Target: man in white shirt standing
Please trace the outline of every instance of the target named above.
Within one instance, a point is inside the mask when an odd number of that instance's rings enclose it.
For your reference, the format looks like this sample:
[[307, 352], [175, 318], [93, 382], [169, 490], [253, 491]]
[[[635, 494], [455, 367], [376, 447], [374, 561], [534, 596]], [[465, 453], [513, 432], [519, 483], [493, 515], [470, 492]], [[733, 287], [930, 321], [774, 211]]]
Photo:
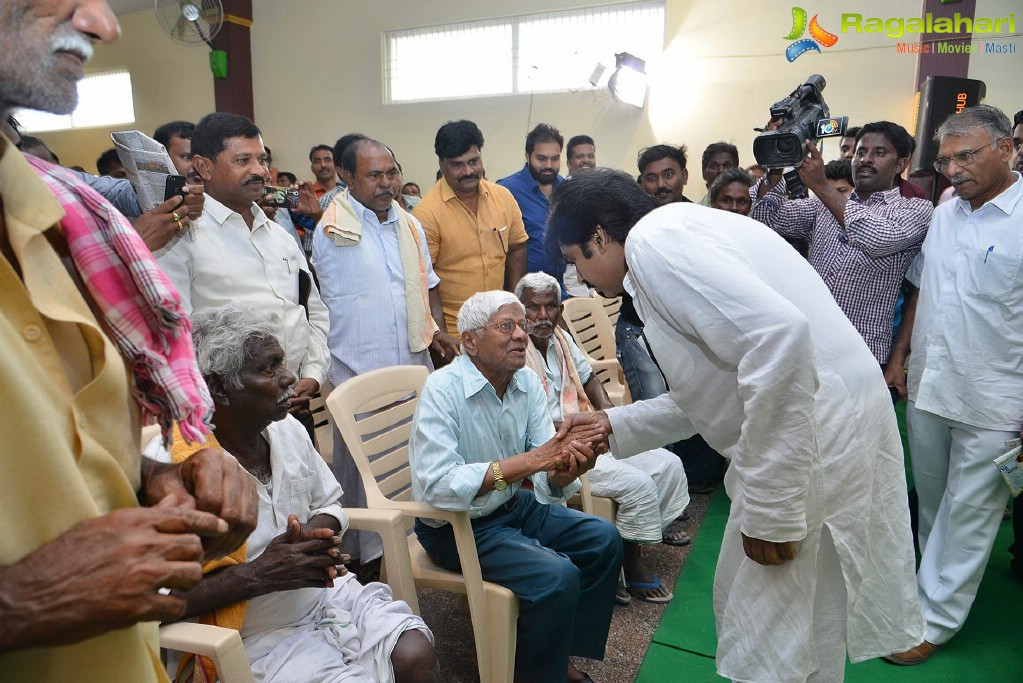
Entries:
[[890, 398], [875, 359], [816, 272], [782, 238], [750, 218], [689, 203], [662, 206], [624, 173], [596, 168], [562, 185], [552, 198], [547, 238], [604, 297], [629, 292], [644, 323], [644, 333], [666, 379], [670, 393], [618, 408], [567, 415], [560, 431], [595, 422], [611, 428], [611, 451], [619, 458], [700, 433], [709, 445], [731, 461], [724, 483], [732, 504], [715, 576], [714, 598], [718, 638], [717, 673], [736, 681], [841, 682], [847, 653], [853, 662], [898, 652], [920, 641], [924, 627], [917, 597], [901, 443]]
[[270, 174], [260, 130], [246, 117], [228, 113], [213, 113], [203, 118], [196, 127], [192, 139], [193, 167], [203, 179], [206, 195], [204, 214], [155, 256], [180, 293], [187, 313], [233, 304], [280, 317], [284, 327], [280, 341], [286, 355], [286, 367], [298, 377], [290, 411], [301, 419], [308, 416], [309, 399], [318, 391], [330, 361], [327, 343], [328, 315], [307, 266], [305, 257], [288, 231], [270, 220], [256, 202], [261, 199]]
[[[934, 168], [950, 180], [959, 197], [936, 208], [922, 250], [906, 275], [915, 288], [907, 300], [902, 327], [886, 373], [887, 382], [906, 397], [911, 460], [919, 504], [918, 538], [921, 554], [918, 582], [921, 602], [927, 622], [926, 638], [916, 647], [887, 659], [902, 666], [922, 663], [957, 633], [967, 618], [994, 543], [1009, 493], [991, 459], [1005, 450], [1004, 441], [1019, 436], [1023, 414], [1023, 369], [1018, 362], [1023, 341], [1023, 274], [1020, 270], [1023, 253], [1023, 184], [1020, 173], [1009, 170], [1013, 149], [1011, 121], [995, 107], [980, 104], [948, 118], [936, 133], [940, 145]], [[907, 374], [904, 368], [911, 347]]]
[[[337, 161], [345, 186], [327, 205], [314, 235], [312, 261], [321, 284], [323, 299], [329, 311], [330, 384], [337, 386], [359, 374], [394, 365], [423, 365], [432, 370], [431, 349], [441, 364], [447, 364], [459, 353], [458, 342], [442, 328], [444, 320], [438, 288], [440, 281], [434, 272], [423, 229], [418, 220], [398, 205], [394, 182], [401, 175], [391, 151], [380, 142], [364, 138], [351, 143]], [[366, 500], [361, 478], [349, 450], [338, 432], [334, 432], [332, 469], [344, 492], [341, 502], [347, 507], [366, 507]], [[382, 556], [382, 546], [377, 533], [348, 533], [344, 550], [363, 565]]]

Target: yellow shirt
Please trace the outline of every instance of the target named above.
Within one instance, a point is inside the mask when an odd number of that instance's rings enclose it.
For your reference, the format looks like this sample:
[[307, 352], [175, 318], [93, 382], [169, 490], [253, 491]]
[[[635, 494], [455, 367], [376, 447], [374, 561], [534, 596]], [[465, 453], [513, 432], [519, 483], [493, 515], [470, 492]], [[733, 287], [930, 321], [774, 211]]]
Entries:
[[519, 207], [511, 193], [506, 188], [480, 179], [478, 204], [476, 216], [457, 198], [445, 179], [441, 178], [412, 211], [423, 226], [435, 272], [440, 278], [439, 291], [449, 332], [457, 337], [457, 314], [463, 302], [477, 292], [504, 289], [505, 257], [510, 246], [525, 243], [528, 239]]
[[[60, 205], [16, 149], [0, 135], [0, 188], [7, 233], [23, 273], [23, 281], [5, 257], [0, 257], [0, 393], [6, 397], [0, 416], [0, 565], [10, 565], [83, 520], [120, 508], [137, 506], [135, 494], [140, 479], [139, 410], [128, 390], [128, 372], [119, 352], [103, 332], [60, 258], [44, 235], [65, 215]], [[108, 633], [73, 645], [15, 651], [0, 656], [0, 681], [153, 681], [166, 679], [159, 662], [158, 625], [150, 623]], [[67, 556], [65, 581], [75, 581], [79, 557]]]

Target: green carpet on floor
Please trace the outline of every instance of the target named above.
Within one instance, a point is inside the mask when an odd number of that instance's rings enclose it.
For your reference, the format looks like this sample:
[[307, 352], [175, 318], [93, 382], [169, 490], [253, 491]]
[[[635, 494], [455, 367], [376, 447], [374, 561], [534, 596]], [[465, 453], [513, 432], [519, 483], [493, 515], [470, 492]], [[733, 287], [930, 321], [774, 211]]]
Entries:
[[[1011, 521], [1002, 524], [981, 586], [969, 618], [961, 632], [926, 663], [915, 667], [896, 667], [878, 659], [846, 666], [846, 683], [872, 683], [884, 681], [942, 683], [1020, 683], [1023, 679], [1023, 649], [1020, 645], [1019, 613], [1023, 603], [1023, 585], [1009, 575], [1009, 555], [1007, 551], [1013, 537]], [[664, 613], [638, 674], [637, 683], [665, 683], [679, 681], [697, 683], [725, 680], [715, 675], [713, 659], [716, 647], [712, 597], [713, 577], [730, 501], [720, 488], [714, 496], [674, 590], [675, 598]], [[901, 428], [905, 435], [902, 404], [897, 409]]]

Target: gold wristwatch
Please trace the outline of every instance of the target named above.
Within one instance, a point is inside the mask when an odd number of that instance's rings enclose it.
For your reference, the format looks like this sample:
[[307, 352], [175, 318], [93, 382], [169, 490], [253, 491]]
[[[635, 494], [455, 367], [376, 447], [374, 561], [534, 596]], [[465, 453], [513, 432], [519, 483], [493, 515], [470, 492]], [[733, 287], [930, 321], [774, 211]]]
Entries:
[[498, 461], [494, 461], [491, 467], [494, 479], [493, 486], [496, 491], [505, 491], [508, 487], [508, 483], [504, 480], [504, 476]]

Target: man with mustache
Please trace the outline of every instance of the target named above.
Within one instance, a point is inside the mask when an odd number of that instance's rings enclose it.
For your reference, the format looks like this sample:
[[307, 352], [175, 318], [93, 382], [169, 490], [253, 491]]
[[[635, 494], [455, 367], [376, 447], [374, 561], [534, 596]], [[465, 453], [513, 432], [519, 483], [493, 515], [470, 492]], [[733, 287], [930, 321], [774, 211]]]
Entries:
[[658, 144], [640, 151], [637, 161], [640, 183], [645, 191], [656, 199], [663, 205], [678, 201], [683, 202], [692, 201], [682, 194], [688, 178], [686, 149], [685, 145], [677, 147], [666, 144]]
[[412, 214], [422, 223], [436, 273], [441, 278], [440, 293], [448, 333], [457, 335], [457, 316], [462, 303], [476, 292], [503, 289], [510, 291], [526, 272], [528, 239], [521, 211], [511, 193], [505, 187], [486, 181], [481, 152], [484, 140], [481, 130], [470, 120], [447, 122], [439, 129], [435, 138], [435, 148], [442, 176], [415, 208]]
[[574, 136], [569, 140], [566, 149], [569, 177], [596, 167], [595, 150], [595, 142], [591, 136], [583, 134]]
[[192, 139], [193, 166], [205, 185], [206, 198], [204, 214], [154, 255], [181, 294], [188, 313], [231, 304], [242, 305], [268, 314], [275, 313], [282, 317], [281, 344], [285, 351], [288, 369], [299, 377], [291, 405], [295, 417], [309, 419], [308, 400], [318, 391], [330, 361], [327, 343], [328, 313], [319, 296], [304, 255], [290, 234], [267, 217], [258, 204], [270, 175], [260, 131], [247, 117], [228, 113], [212, 113], [197, 123]]
[[540, 123], [527, 136], [525, 144], [525, 165], [521, 170], [497, 181], [499, 185], [507, 188], [513, 195], [521, 211], [528, 238], [527, 272], [545, 272], [560, 278], [563, 268], [549, 259], [544, 249], [545, 221], [549, 196], [564, 179], [559, 175], [564, 138], [556, 128], [548, 124]]
[[903, 127], [888, 121], [867, 123], [858, 131], [852, 165], [855, 190], [844, 196], [828, 182], [820, 152], [812, 142], [806, 141], [807, 155], [798, 170], [801, 179], [815, 197], [790, 201], [779, 170], [770, 173], [755, 186], [757, 196], [749, 216], [766, 224], [784, 237], [806, 239], [809, 243], [808, 259], [828, 286], [840, 307], [862, 336], [881, 366], [887, 364], [892, 342], [895, 306], [905, 272], [915, 257], [926, 234], [933, 209], [931, 203], [923, 199], [903, 197], [895, 183], [896, 177], [907, 167], [914, 146], [913, 139]]
[[701, 160], [702, 175], [708, 191], [699, 203], [705, 206], [711, 206], [710, 189], [715, 179], [723, 172], [729, 169], [739, 167], [738, 150], [733, 144], [722, 142], [711, 143], [704, 151]]
[[[187, 604], [164, 589], [188, 590], [201, 579], [201, 560], [217, 558], [236, 549], [256, 526], [256, 489], [234, 459], [204, 448], [187, 465], [163, 465], [141, 458], [139, 425], [143, 416], [160, 422], [168, 436], [173, 421], [195, 442], [209, 432], [211, 404], [192, 353], [188, 323], [177, 296], [137, 234], [113, 207], [66, 169], [20, 154], [4, 133], [0, 139], [0, 386], [8, 400], [0, 416], [0, 637], [0, 681], [165, 681], [160, 668], [157, 621], [180, 618]], [[77, 87], [96, 42], [112, 43], [121, 32], [116, 19], [104, 1], [6, 0], [0, 4], [0, 122], [17, 107], [68, 115], [77, 104]]]
[[948, 117], [934, 136], [939, 145], [934, 167], [955, 186], [958, 197], [937, 207], [921, 252], [905, 276], [913, 286], [904, 310], [904, 320], [886, 372], [887, 383], [908, 399], [906, 412], [913, 476], [919, 500], [918, 537], [921, 557], [917, 580], [927, 628], [922, 643], [888, 659], [907, 666], [923, 662], [959, 631], [969, 614], [1001, 521], [1008, 492], [991, 460], [1005, 450], [1004, 441], [1020, 436], [1023, 407], [1023, 375], [1018, 354], [1023, 342], [1023, 269], [1023, 177], [1009, 168], [1013, 155], [1012, 126], [1003, 111], [981, 104]]
[[[202, 620], [240, 631], [255, 678], [261, 681], [314, 680], [322, 681], [365, 680], [417, 683], [432, 681], [436, 664], [429, 630], [404, 602], [394, 601], [386, 584], [361, 582], [343, 568], [346, 558], [339, 547], [349, 522], [341, 498], [342, 490], [309, 440], [302, 425], [288, 415], [288, 402], [296, 377], [284, 367], [284, 353], [276, 339], [278, 318], [231, 306], [194, 314], [192, 338], [202, 374], [214, 399], [215, 438], [221, 450], [241, 463], [259, 494], [259, 523], [245, 545], [230, 557], [233, 562], [204, 565], [204, 578], [195, 589], [180, 596], [187, 602], [184, 618], [211, 615]], [[166, 463], [189, 459], [192, 448], [175, 440], [166, 450], [156, 438], [145, 452]], [[207, 673], [212, 663], [198, 657], [194, 667]], [[175, 656], [170, 663], [172, 672], [184, 669]]]
[[[379, 141], [362, 138], [347, 146], [339, 161], [345, 189], [330, 202], [314, 233], [312, 262], [320, 282], [322, 297], [331, 316], [328, 337], [331, 359], [328, 377], [335, 387], [357, 375], [380, 368], [401, 365], [423, 365], [433, 370], [430, 352], [435, 352], [439, 363], [447, 364], [459, 353], [458, 342], [441, 327], [443, 316], [438, 289], [441, 280], [435, 275], [421, 224], [398, 204], [395, 185], [400, 173], [391, 151]], [[360, 474], [343, 439], [335, 432], [332, 467], [344, 492], [342, 501], [346, 507], [366, 507], [366, 500]], [[378, 534], [354, 532], [346, 536], [346, 551], [364, 565], [382, 556], [382, 548]]]
[[[660, 542], [679, 546], [689, 544], [690, 538], [676, 522], [689, 503], [686, 478], [679, 458], [661, 447], [618, 460], [612, 453], [600, 455], [589, 474], [592, 494], [615, 500], [618, 506], [615, 523], [623, 539], [625, 584], [618, 587], [616, 602], [627, 605], [633, 598], [662, 605], [674, 597], [671, 590], [642, 560], [642, 546]], [[518, 283], [515, 293], [525, 308], [527, 320], [533, 324], [527, 355], [527, 366], [536, 372], [546, 392], [548, 409], [555, 423], [560, 423], [565, 415], [593, 410], [607, 410], [612, 405], [599, 379], [572, 338], [558, 327], [563, 308], [558, 281], [545, 273], [530, 273]]]

